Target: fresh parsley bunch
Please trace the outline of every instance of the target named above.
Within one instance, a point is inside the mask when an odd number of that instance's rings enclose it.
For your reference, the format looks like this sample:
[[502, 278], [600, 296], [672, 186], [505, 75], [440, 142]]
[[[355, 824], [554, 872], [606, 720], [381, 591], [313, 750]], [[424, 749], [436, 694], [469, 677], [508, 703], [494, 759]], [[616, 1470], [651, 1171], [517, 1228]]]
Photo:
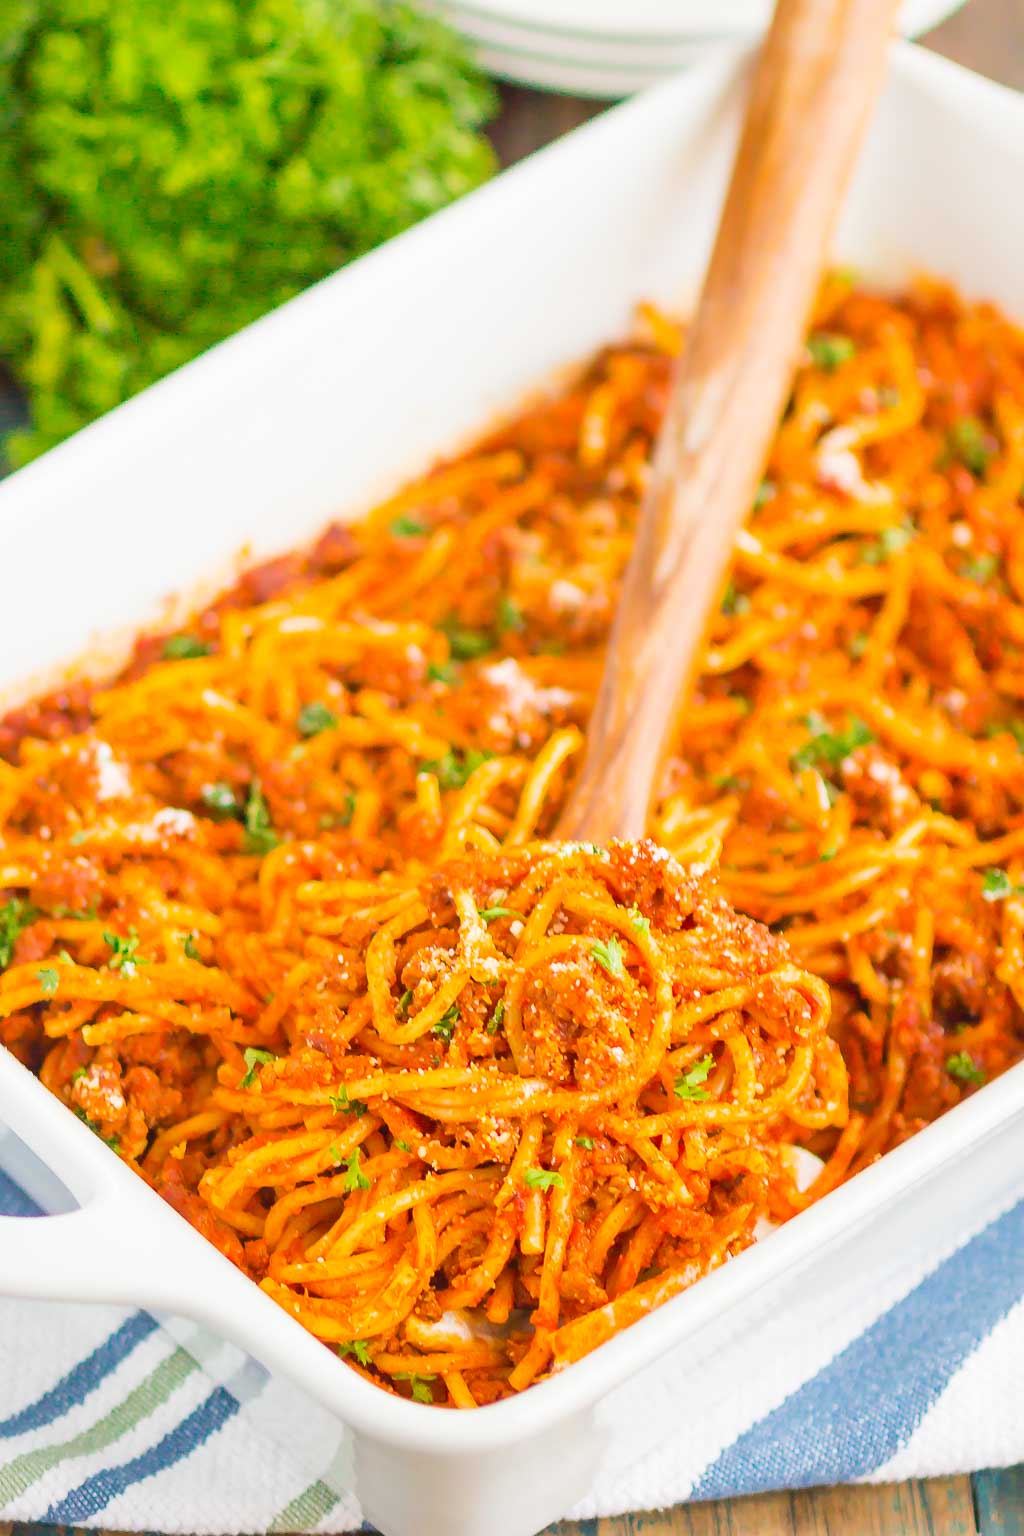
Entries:
[[444, 24], [390, 0], [9, 0], [0, 9], [0, 353], [28, 391], [34, 425], [7, 443], [10, 460], [20, 464], [313, 282], [479, 184], [494, 169], [492, 150], [478, 130], [493, 111], [493, 93]]

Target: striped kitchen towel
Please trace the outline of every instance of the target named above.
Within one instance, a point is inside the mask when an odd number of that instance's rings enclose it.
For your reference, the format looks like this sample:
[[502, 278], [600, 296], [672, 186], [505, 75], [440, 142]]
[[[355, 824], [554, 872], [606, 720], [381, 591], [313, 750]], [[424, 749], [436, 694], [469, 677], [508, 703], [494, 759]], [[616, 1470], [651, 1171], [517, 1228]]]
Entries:
[[[914, 1252], [887, 1267], [864, 1295], [863, 1275], [848, 1274], [808, 1298], [798, 1341], [770, 1316], [735, 1344], [735, 1369], [717, 1373], [743, 1386], [701, 1403], [701, 1412], [683, 1424], [661, 1412], [644, 1385], [631, 1414], [638, 1454], [630, 1467], [600, 1480], [575, 1516], [583, 1518], [755, 1491], [864, 1479], [883, 1481], [1004, 1465], [1024, 1459], [1024, 1205], [1024, 1199], [991, 1216], [967, 1241], [923, 1264]], [[0, 1519], [170, 1532], [348, 1531], [360, 1526], [361, 1514], [352, 1491], [346, 1448], [330, 1420], [235, 1349], [194, 1326], [118, 1309], [0, 1301]], [[0, 1214], [32, 1215], [35, 1209], [22, 1191], [0, 1172]], [[290, 1450], [294, 1423], [302, 1424], [302, 1455]]]

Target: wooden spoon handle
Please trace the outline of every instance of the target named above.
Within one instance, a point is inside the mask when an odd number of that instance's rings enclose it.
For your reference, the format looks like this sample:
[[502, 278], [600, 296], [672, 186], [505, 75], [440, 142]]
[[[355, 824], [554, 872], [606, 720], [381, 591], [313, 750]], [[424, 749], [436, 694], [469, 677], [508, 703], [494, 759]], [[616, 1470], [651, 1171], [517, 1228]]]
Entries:
[[677, 372], [616, 617], [581, 774], [558, 829], [559, 837], [598, 841], [643, 835], [651, 799], [704, 639], [709, 611], [719, 592], [737, 529], [749, 510], [788, 392], [836, 217], [882, 77], [897, 0], [780, 0], [756, 65], [741, 140], [700, 302]]

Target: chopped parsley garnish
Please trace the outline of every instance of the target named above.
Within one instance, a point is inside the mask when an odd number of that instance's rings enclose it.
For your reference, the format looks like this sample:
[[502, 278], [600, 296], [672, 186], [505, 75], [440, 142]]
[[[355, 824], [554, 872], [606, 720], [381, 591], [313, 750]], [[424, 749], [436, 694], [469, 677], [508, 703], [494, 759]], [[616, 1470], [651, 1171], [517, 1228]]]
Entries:
[[714, 1066], [714, 1057], [709, 1054], [701, 1058], [677, 1078], [674, 1085], [674, 1093], [677, 1098], [697, 1102], [705, 1101], [710, 1095], [701, 1085], [705, 1083]]
[[396, 1007], [396, 1016], [401, 1020], [408, 1018], [409, 1008], [413, 998], [413, 990], [407, 987], [400, 998]]
[[473, 748], [463, 752], [451, 747], [441, 759], [422, 762], [422, 771], [435, 774], [442, 788], [448, 790], [458, 789], [463, 787], [472, 773], [487, 760], [489, 754]]
[[856, 349], [854, 342], [848, 337], [833, 332], [819, 331], [812, 334], [807, 341], [807, 350], [814, 366], [828, 373], [833, 372], [855, 355]]
[[12, 898], [0, 906], [0, 970], [5, 969], [12, 961], [15, 944], [21, 932], [33, 923], [38, 915], [38, 911], [20, 898]]
[[650, 920], [641, 913], [635, 905], [629, 909], [628, 916], [630, 924], [637, 933], [650, 933]]
[[262, 857], [278, 846], [280, 839], [272, 827], [269, 811], [264, 797], [259, 779], [252, 779], [244, 815], [245, 837], [242, 845], [246, 853]]
[[990, 738], [1002, 734], [1010, 734], [1020, 750], [1024, 751], [1024, 720], [1016, 719], [1006, 720], [1006, 721], [990, 723], [985, 730], [985, 735]]
[[426, 1404], [432, 1404], [434, 1400], [432, 1390], [428, 1384], [436, 1379], [435, 1375], [431, 1373], [418, 1374], [414, 1373], [394, 1373], [394, 1379], [409, 1381], [412, 1397], [415, 1401]]
[[321, 815], [319, 819], [319, 825], [322, 829], [350, 826], [353, 818], [356, 804], [356, 798], [353, 792], [349, 790], [344, 797], [342, 809], [338, 812], [331, 812]]
[[403, 1139], [396, 1139], [394, 1144], [396, 1148], [407, 1154], [411, 1155], [412, 1150], [409, 1144]]
[[461, 1017], [457, 1003], [453, 1003], [432, 1027], [432, 1032], [438, 1036], [447, 1043], [451, 1042], [456, 1025]]
[[524, 1175], [524, 1181], [527, 1187], [531, 1189], [544, 1191], [554, 1188], [564, 1187], [564, 1180], [561, 1174], [557, 1171], [532, 1167], [527, 1169]]
[[454, 662], [449, 661], [444, 663], [430, 663], [427, 668], [426, 677], [428, 682], [438, 682], [448, 686], [454, 686], [458, 679], [458, 668]]
[[102, 936], [112, 951], [108, 964], [111, 970], [120, 970], [126, 978], [136, 975], [138, 966], [149, 963], [137, 955], [139, 936], [134, 926], [129, 928], [128, 936], [124, 937], [112, 932], [104, 931]]
[[762, 479], [755, 493], [753, 505], [755, 511], [760, 509], [776, 496], [776, 486], [769, 479]]
[[[996, 867], [991, 867], [983, 871], [982, 895], [984, 900], [990, 903], [1000, 901], [1015, 893], [1015, 889], [1006, 871]], [[1018, 894], [1020, 888], [1016, 888]]]
[[212, 648], [209, 643], [187, 633], [182, 633], [167, 638], [164, 644], [162, 654], [164, 659], [173, 660], [202, 658], [210, 655]]
[[454, 615], [450, 615], [441, 622], [439, 627], [447, 639], [452, 657], [457, 660], [471, 660], [489, 652], [495, 647], [492, 635], [486, 632], [474, 630], [463, 626]]
[[226, 819], [236, 816], [240, 809], [235, 793], [231, 786], [223, 782], [216, 782], [203, 786], [200, 797], [205, 808], [218, 820]]
[[875, 541], [864, 548], [860, 556], [861, 563], [876, 565], [885, 563], [894, 555], [906, 547], [916, 535], [916, 529], [908, 521], [904, 523], [884, 529]]
[[496, 906], [488, 908], [481, 909], [479, 915], [484, 922], [488, 924], [500, 918], [505, 917], [513, 918], [521, 915], [514, 910], [503, 906]]
[[496, 1005], [491, 1016], [486, 1025], [486, 1031], [488, 1035], [493, 1036], [497, 1034], [502, 1025], [504, 1019], [505, 1007], [504, 999], [500, 999]]
[[790, 762], [792, 770], [796, 771], [825, 764], [837, 766], [855, 750], [874, 741], [874, 735], [866, 724], [857, 717], [849, 717], [845, 730], [832, 732], [826, 719], [815, 711], [806, 716], [805, 722], [810, 733], [810, 739], [792, 755]]
[[44, 996], [50, 998], [56, 993], [59, 982], [59, 972], [52, 968], [43, 968], [36, 972]]
[[369, 1108], [364, 1101], [358, 1099], [350, 1100], [347, 1089], [343, 1083], [337, 1095], [329, 1094], [329, 1101], [336, 1112], [352, 1114], [358, 1117], [365, 1115]]
[[371, 1363], [368, 1341], [359, 1339], [339, 1343], [336, 1347], [337, 1352], [342, 1358], [353, 1357], [362, 1366], [369, 1367]]
[[966, 1051], [960, 1051], [949, 1056], [946, 1061], [946, 1069], [949, 1075], [959, 1081], [977, 1086], [983, 1085], [986, 1080], [986, 1074]]
[[750, 598], [746, 594], [738, 592], [734, 582], [730, 580], [725, 589], [721, 602], [721, 612], [728, 616], [739, 616], [749, 611], [751, 604]]
[[[54, 918], [60, 920], [89, 921], [96, 921], [98, 914], [97, 904], [93, 903], [87, 909], [74, 909], [61, 905], [54, 907], [50, 915]], [[0, 925], [2, 925], [2, 917], [3, 909], [0, 909]], [[2, 959], [0, 959], [0, 968], [2, 968]]]
[[304, 705], [297, 716], [297, 729], [302, 736], [308, 738], [313, 737], [338, 725], [338, 716], [324, 703], [317, 701]]
[[968, 416], [960, 419], [949, 428], [946, 437], [947, 454], [962, 464], [977, 478], [984, 478], [993, 451], [988, 447], [986, 429], [977, 417]]
[[197, 946], [195, 933], [189, 933], [185, 936], [183, 947], [186, 958], [201, 963], [201, 955]]
[[255, 1083], [259, 1066], [276, 1060], [274, 1053], [261, 1048], [247, 1047], [243, 1053], [246, 1071], [239, 1085], [240, 1089], [247, 1089]]
[[80, 1106], [72, 1106], [75, 1114], [82, 1122], [112, 1150], [118, 1152], [120, 1145], [120, 1138], [116, 1135], [108, 1137], [104, 1135], [99, 1125]]
[[497, 625], [499, 633], [514, 631], [521, 631], [525, 626], [525, 620], [521, 609], [508, 594], [502, 592], [497, 605]]
[[362, 1171], [361, 1166], [361, 1149], [357, 1147], [350, 1157], [344, 1160], [346, 1171], [343, 1186], [346, 1192], [354, 1192], [370, 1188], [370, 1181]]
[[615, 978], [620, 978], [624, 975], [623, 956], [623, 947], [621, 941], [614, 936], [605, 941], [597, 940], [591, 947], [590, 953], [594, 960], [611, 976]]
[[401, 538], [419, 537], [426, 534], [429, 530], [427, 524], [418, 518], [405, 514], [400, 514], [393, 519], [389, 526], [389, 531], [394, 537]]
[[575, 1143], [580, 1148], [590, 1151], [594, 1150], [594, 1140], [588, 1135], [581, 1134], [576, 1136]]
[[980, 585], [986, 584], [996, 573], [1000, 564], [999, 556], [991, 553], [983, 553], [978, 555], [965, 558], [960, 564], [959, 573], [962, 578]]

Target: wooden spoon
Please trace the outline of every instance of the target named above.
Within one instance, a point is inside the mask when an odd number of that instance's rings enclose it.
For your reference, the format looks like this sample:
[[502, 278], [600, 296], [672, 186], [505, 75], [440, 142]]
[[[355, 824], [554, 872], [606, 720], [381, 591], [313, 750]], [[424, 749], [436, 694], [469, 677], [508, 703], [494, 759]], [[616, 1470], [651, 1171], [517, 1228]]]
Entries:
[[897, 0], [778, 0], [772, 25], [756, 63], [741, 140], [700, 301], [676, 374], [613, 630], [582, 769], [557, 830], [560, 838], [598, 842], [643, 836], [651, 800], [701, 652], [710, 609], [720, 591], [737, 530], [749, 511], [792, 380], [834, 224], [883, 75]]

